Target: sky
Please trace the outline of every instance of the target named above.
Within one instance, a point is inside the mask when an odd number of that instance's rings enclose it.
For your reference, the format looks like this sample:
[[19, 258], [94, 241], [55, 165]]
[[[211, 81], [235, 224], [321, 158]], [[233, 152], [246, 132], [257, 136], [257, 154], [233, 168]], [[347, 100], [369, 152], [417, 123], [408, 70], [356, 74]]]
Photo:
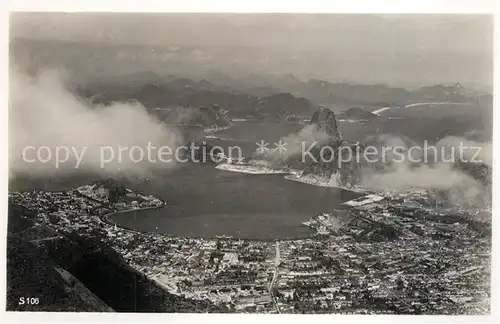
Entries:
[[[11, 37], [120, 45], [167, 46], [187, 46], [219, 48], [219, 52], [202, 53], [205, 65], [212, 61], [219, 68], [222, 60], [226, 61], [230, 58], [232, 63], [224, 67], [229, 71], [288, 73], [331, 80], [344, 79], [375, 81], [428, 83], [453, 82], [490, 84], [492, 80], [493, 44], [493, 17], [484, 15], [448, 15], [438, 14], [416, 15], [299, 14], [180, 14], [95, 13], [12, 13], [11, 18]], [[249, 47], [249, 51], [241, 55], [233, 51], [234, 47]], [[226, 53], [220, 53], [225, 48], [229, 48]]]

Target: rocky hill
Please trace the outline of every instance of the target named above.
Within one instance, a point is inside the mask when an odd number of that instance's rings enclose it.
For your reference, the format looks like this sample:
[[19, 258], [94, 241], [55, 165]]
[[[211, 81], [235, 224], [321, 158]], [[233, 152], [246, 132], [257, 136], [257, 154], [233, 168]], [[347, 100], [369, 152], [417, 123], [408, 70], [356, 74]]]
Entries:
[[[454, 207], [459, 206], [463, 208], [483, 209], [490, 209], [492, 202], [492, 168], [484, 163], [474, 162], [463, 162], [459, 160], [452, 164], [452, 169], [462, 173], [477, 181], [476, 183], [466, 188], [432, 188], [431, 191], [434, 197], [436, 204], [448, 207]], [[472, 217], [478, 221], [491, 223], [491, 216], [478, 214]]]
[[453, 164], [453, 168], [462, 172], [470, 176], [481, 183], [484, 187], [490, 187], [492, 184], [492, 167], [484, 163], [478, 162], [465, 162], [458, 160]]
[[359, 107], [354, 107], [346, 110], [342, 112], [338, 115], [338, 119], [341, 120], [352, 120], [357, 121], [366, 120], [370, 120], [378, 118], [378, 116], [373, 113], [363, 109]]
[[186, 125], [195, 126], [214, 129], [223, 128], [230, 126], [231, 122], [227, 115], [227, 111], [221, 109], [219, 105], [214, 104], [210, 106], [204, 106], [197, 108], [192, 109], [186, 108], [190, 110], [182, 112], [184, 117], [179, 120], [178, 124]]
[[[357, 184], [360, 180], [360, 167], [357, 158], [349, 158], [348, 154], [358, 154], [363, 149], [357, 143], [348, 141], [343, 139], [339, 131], [337, 119], [333, 111], [324, 107], [320, 107], [314, 114], [307, 128], [313, 126], [314, 132], [324, 133], [326, 140], [320, 141], [314, 141], [306, 145], [308, 154], [301, 154], [289, 156], [285, 162], [291, 168], [303, 170], [302, 176], [318, 178], [327, 182], [333, 181], [341, 185], [350, 186]], [[339, 164], [339, 157], [341, 157], [340, 161], [346, 161]]]
[[342, 140], [339, 132], [338, 123], [334, 112], [329, 109], [324, 107], [320, 107], [313, 115], [310, 121], [310, 125], [315, 125], [317, 130], [325, 133], [329, 136], [335, 141]]

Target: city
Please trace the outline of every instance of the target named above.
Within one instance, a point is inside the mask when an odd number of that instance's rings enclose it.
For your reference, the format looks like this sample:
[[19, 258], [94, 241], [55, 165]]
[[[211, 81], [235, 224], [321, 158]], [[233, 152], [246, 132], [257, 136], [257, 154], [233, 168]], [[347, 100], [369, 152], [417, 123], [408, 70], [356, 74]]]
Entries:
[[18, 234], [38, 245], [49, 244], [75, 230], [81, 235], [100, 239], [119, 253], [129, 265], [146, 275], [171, 293], [195, 300], [208, 300], [214, 304], [238, 312], [290, 313], [326, 313], [361, 314], [365, 313], [404, 314], [481, 314], [489, 312], [490, 223], [472, 218], [469, 212], [451, 208], [436, 208], [425, 189], [382, 196], [370, 195], [369, 199], [345, 202], [343, 209], [315, 216], [304, 224], [317, 230], [317, 234], [306, 239], [275, 241], [258, 241], [221, 237], [211, 239], [174, 237], [166, 234], [144, 233], [118, 227], [107, 220], [106, 214], [125, 210], [162, 207], [165, 203], [154, 197], [138, 194], [129, 189], [113, 200], [114, 187], [109, 180], [103, 183], [86, 186], [63, 192], [36, 191], [10, 193], [10, 202], [22, 206], [37, 214], [34, 226]]

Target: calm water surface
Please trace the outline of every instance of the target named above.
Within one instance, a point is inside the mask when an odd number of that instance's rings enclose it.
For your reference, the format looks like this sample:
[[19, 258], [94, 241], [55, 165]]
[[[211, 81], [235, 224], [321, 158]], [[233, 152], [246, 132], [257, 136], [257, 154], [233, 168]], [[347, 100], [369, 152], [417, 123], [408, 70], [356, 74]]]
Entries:
[[[217, 170], [213, 165], [183, 164], [172, 170], [160, 171], [150, 177], [150, 182], [124, 181], [127, 186], [145, 193], [152, 194], [166, 201], [168, 207], [157, 209], [117, 214], [110, 217], [110, 221], [122, 226], [143, 231], [162, 232], [179, 236], [202, 237], [212, 237], [216, 235], [228, 235], [245, 238], [266, 239], [277, 239], [303, 237], [313, 234], [311, 230], [300, 223], [317, 214], [332, 210], [342, 202], [358, 197], [359, 194], [335, 188], [321, 188], [287, 180], [281, 175], [253, 175]], [[260, 123], [236, 123], [233, 127], [217, 134], [225, 139], [217, 141], [222, 145], [241, 145], [245, 155], [251, 155], [257, 147], [255, 142], [262, 139], [272, 143], [276, 142], [282, 137], [301, 129], [304, 125]], [[80, 174], [68, 176], [55, 174], [43, 179], [19, 179], [11, 186], [11, 190], [43, 189], [48, 190], [64, 190], [92, 182], [96, 176]]]
[[317, 187], [287, 180], [281, 175], [253, 175], [217, 170], [212, 166], [191, 165], [182, 167], [173, 174], [166, 174], [161, 181], [157, 178], [146, 185], [146, 190], [166, 200], [168, 206], [164, 208], [117, 214], [110, 217], [110, 221], [115, 222], [120, 226], [137, 229], [142, 231], [163, 232], [178, 236], [201, 237], [211, 237], [217, 235], [227, 235], [244, 238], [267, 239], [277, 239], [303, 237], [311, 235], [312, 231], [301, 223], [317, 213], [331, 211], [342, 202], [358, 197], [359, 194], [336, 188]]

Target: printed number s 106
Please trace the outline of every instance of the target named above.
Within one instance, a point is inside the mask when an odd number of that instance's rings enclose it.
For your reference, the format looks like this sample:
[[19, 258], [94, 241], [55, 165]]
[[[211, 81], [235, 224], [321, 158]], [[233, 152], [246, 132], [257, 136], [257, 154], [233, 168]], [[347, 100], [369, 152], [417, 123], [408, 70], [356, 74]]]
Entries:
[[20, 297], [19, 300], [18, 304], [21, 305], [38, 305], [39, 303], [39, 298], [37, 297]]

